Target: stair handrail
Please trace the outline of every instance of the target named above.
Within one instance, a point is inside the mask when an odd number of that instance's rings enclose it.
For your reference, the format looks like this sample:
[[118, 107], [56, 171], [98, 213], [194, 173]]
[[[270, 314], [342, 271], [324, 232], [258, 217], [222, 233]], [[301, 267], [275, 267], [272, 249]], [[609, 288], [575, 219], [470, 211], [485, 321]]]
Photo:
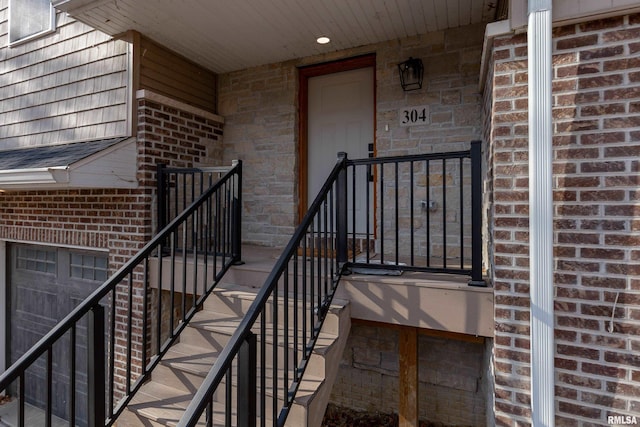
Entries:
[[[481, 231], [482, 209], [481, 141], [472, 141], [470, 150], [445, 153], [431, 153], [408, 156], [394, 156], [352, 160], [347, 159], [346, 153], [339, 153], [337, 162], [258, 293], [254, 301], [227, 344], [218, 357], [178, 423], [178, 427], [192, 427], [197, 425], [206, 410], [207, 424], [213, 420], [213, 395], [231, 371], [234, 360], [238, 357], [238, 394], [237, 425], [255, 427], [258, 414], [256, 403], [256, 390], [264, 401], [264, 374], [260, 376], [261, 386], [257, 388], [256, 379], [257, 339], [253, 330], [259, 317], [263, 321], [268, 299], [273, 297], [277, 303], [276, 289], [283, 276], [285, 284], [290, 262], [294, 259], [294, 278], [298, 263], [297, 252], [302, 247], [305, 258], [307, 247], [304, 240], [311, 229], [312, 267], [314, 263], [314, 241], [324, 239], [325, 261], [330, 251], [326, 250], [330, 243], [335, 250], [336, 268], [332, 270], [331, 287], [321, 299], [318, 291], [318, 304], [312, 303], [310, 308], [315, 312], [310, 317], [316, 320], [313, 331], [305, 345], [302, 359], [293, 361], [296, 368], [292, 382], [286, 384], [286, 362], [284, 383], [288, 389], [279, 412], [274, 402], [273, 415], [277, 414], [276, 426], [284, 425], [306, 366], [341, 277], [355, 267], [398, 269], [400, 263], [396, 254], [395, 262], [374, 264], [370, 263], [368, 252], [365, 259], [356, 259], [355, 213], [351, 224], [348, 219], [348, 206], [351, 202], [355, 212], [356, 167], [373, 168], [377, 166], [382, 175], [382, 165], [390, 165], [395, 171], [395, 195], [400, 191], [399, 164], [407, 163], [413, 172], [414, 163], [426, 161], [429, 175], [429, 162], [437, 161], [442, 163], [443, 172], [447, 161], [458, 163], [460, 176], [469, 173], [471, 180], [470, 191], [464, 193], [471, 199], [471, 269], [462, 265], [458, 268], [442, 267], [407, 265], [407, 270], [471, 275], [470, 286], [487, 286], [482, 277], [482, 235]], [[325, 224], [324, 238], [321, 230], [317, 235], [313, 229], [318, 218], [324, 218]], [[410, 178], [410, 207], [415, 204], [413, 174]], [[352, 201], [348, 200], [347, 171], [351, 171], [352, 182], [351, 187]], [[265, 426], [266, 408], [262, 401], [260, 414], [261, 426]], [[454, 189], [460, 196], [459, 210], [463, 208], [462, 201], [463, 187], [461, 178], [460, 186]], [[331, 218], [336, 222], [327, 229], [327, 208], [332, 211]], [[226, 425], [232, 424], [229, 406], [225, 411]], [[397, 255], [399, 239], [396, 216], [395, 249]], [[326, 241], [328, 234], [335, 237], [335, 245]], [[468, 158], [471, 166], [463, 171], [463, 162]], [[231, 392], [227, 390], [226, 401], [232, 400]], [[282, 335], [287, 336], [288, 327], [284, 325]], [[352, 255], [348, 257], [348, 247], [354, 248]], [[264, 328], [261, 323], [261, 337], [264, 342]], [[318, 253], [318, 272], [322, 254]], [[399, 203], [396, 195], [395, 201], [396, 213]], [[323, 248], [323, 243], [318, 243], [319, 253]], [[272, 382], [279, 381], [273, 372]], [[383, 193], [381, 180], [379, 192]], [[460, 255], [461, 265], [465, 259]], [[301, 265], [307, 265], [304, 258]], [[233, 380], [226, 378], [227, 384]], [[312, 290], [314, 280], [311, 276]], [[385, 222], [379, 217], [380, 224]], [[370, 235], [367, 229], [367, 241]], [[274, 329], [280, 325], [274, 324]]]
[[[210, 187], [183, 211], [172, 220], [130, 259], [40, 339], [23, 355], [0, 375], [0, 392], [9, 388], [14, 381], [21, 379], [29, 367], [52, 348], [55, 343], [68, 332], [75, 328], [78, 321], [91, 312], [104, 309], [100, 303], [119, 284], [155, 252], [160, 253], [172, 234], [215, 194], [223, 188], [234, 176], [238, 180], [237, 197], [241, 197], [242, 162], [237, 160], [225, 175]], [[117, 405], [104, 411], [99, 408], [92, 408], [88, 415], [90, 425], [111, 425], [122, 411], [159, 361], [160, 356], [154, 356], [148, 364], [143, 355], [143, 372], [134, 383], [127, 383], [128, 394], [119, 400]], [[207, 293], [198, 299], [198, 304], [202, 304], [204, 299], [232, 264], [240, 261], [240, 248], [233, 244], [228, 245], [234, 248], [221, 273], [217, 275], [215, 282], [206, 289]], [[163, 345], [164, 353], [196, 312], [192, 310], [186, 317], [181, 327], [177, 328], [175, 336]], [[24, 389], [20, 387], [21, 395], [19, 413], [24, 418]], [[96, 388], [98, 394], [106, 392], [104, 383], [89, 385]], [[101, 399], [91, 399], [91, 388], [88, 393], [91, 401], [99, 405]], [[142, 351], [146, 354], [147, 333], [145, 330], [145, 344]], [[47, 417], [51, 418], [51, 407], [46, 407]], [[89, 358], [89, 362], [98, 367], [105, 364], [96, 363]], [[240, 227], [236, 224], [234, 232], [240, 234]], [[102, 420], [95, 414], [107, 414]], [[149, 285], [145, 284], [145, 297]], [[239, 215], [233, 214], [234, 220]], [[233, 241], [239, 240], [234, 236]]]
[[[269, 297], [275, 290], [290, 261], [295, 255], [303, 241], [309, 228], [326, 200], [334, 184], [342, 185], [345, 191], [338, 191], [338, 198], [342, 192], [346, 197], [346, 169], [347, 158], [346, 153], [339, 153], [339, 157], [331, 172], [271, 271], [258, 292], [255, 299], [227, 344], [223, 349], [187, 408], [177, 427], [197, 426], [199, 419], [210, 404], [213, 394], [224, 378], [234, 359], [248, 342], [255, 352], [255, 335], [250, 331], [265, 308]], [[303, 373], [322, 325], [327, 310], [332, 301], [336, 286], [346, 266], [347, 256], [346, 251], [337, 254], [338, 267], [333, 278], [333, 289], [322, 299], [322, 307], [316, 307], [320, 318], [313, 328], [315, 335], [309, 337], [309, 341], [304, 343], [305, 351], [300, 364], [297, 368], [298, 382], [294, 381], [287, 394], [288, 398], [278, 417], [278, 425], [283, 426], [299, 384], [299, 379]], [[255, 408], [245, 408], [237, 413], [245, 418], [249, 424], [255, 426]], [[337, 203], [338, 216], [344, 217], [341, 225], [335, 224], [339, 227], [346, 225], [346, 203]], [[248, 389], [238, 392], [245, 395], [244, 403], [249, 402], [255, 403], [255, 390]], [[338, 232], [338, 236], [346, 234], [346, 228], [342, 233]]]

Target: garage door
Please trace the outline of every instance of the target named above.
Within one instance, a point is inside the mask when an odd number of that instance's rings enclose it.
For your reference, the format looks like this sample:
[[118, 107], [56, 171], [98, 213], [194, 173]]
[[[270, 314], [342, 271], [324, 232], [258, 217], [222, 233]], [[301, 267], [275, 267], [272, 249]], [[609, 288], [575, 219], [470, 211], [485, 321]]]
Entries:
[[[8, 360], [13, 363], [49, 331], [76, 306], [108, 278], [108, 260], [106, 254], [69, 249], [20, 244], [10, 245], [10, 250], [8, 298], [9, 310]], [[53, 413], [61, 418], [68, 419], [70, 374], [71, 365], [68, 359], [70, 338], [68, 334], [55, 346], [53, 354]], [[44, 407], [45, 398], [46, 360], [43, 356], [27, 374], [25, 388], [27, 401], [35, 406]], [[75, 397], [79, 424], [86, 422], [86, 350], [77, 352], [76, 362], [76, 383], [82, 386]], [[78, 347], [86, 349], [86, 321], [78, 328], [76, 338]]]

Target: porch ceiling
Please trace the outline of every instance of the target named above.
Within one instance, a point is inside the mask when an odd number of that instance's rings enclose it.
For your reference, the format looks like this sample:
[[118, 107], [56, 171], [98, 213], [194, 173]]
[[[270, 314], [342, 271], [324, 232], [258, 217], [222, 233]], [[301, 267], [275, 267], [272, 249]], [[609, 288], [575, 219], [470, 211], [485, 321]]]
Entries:
[[[266, 1], [246, 0], [147, 0], [52, 0], [54, 6], [81, 21], [110, 35], [117, 35], [129, 30], [135, 30], [215, 72], [220, 73], [324, 53], [476, 23], [494, 21], [498, 4], [504, 3], [499, 0], [273, 0]], [[329, 36], [332, 42], [322, 46], [315, 42], [318, 36]]]

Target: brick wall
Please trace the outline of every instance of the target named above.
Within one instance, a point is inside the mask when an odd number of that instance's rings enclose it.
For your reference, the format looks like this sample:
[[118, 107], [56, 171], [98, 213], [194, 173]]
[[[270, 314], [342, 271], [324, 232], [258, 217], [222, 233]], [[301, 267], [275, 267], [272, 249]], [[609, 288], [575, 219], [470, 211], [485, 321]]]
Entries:
[[[640, 411], [639, 339], [640, 267], [637, 247], [640, 240], [637, 203], [640, 139], [640, 15], [631, 15], [554, 28], [553, 48], [554, 191], [555, 331], [556, 424], [565, 426], [607, 424], [607, 415], [637, 415]], [[497, 38], [494, 43], [491, 86], [493, 115], [487, 125], [491, 134], [489, 157], [490, 183], [494, 201], [491, 220], [493, 279], [495, 290], [495, 408], [497, 425], [529, 425], [531, 421], [530, 393], [529, 284], [528, 253], [529, 245], [528, 210], [527, 65], [526, 35]]]
[[147, 90], [142, 90], [137, 93], [138, 103], [138, 118], [139, 164], [140, 178], [153, 181], [148, 185], [155, 185], [155, 177], [156, 163], [161, 161], [172, 167], [189, 167], [220, 166], [222, 161], [222, 149], [223, 121], [222, 117], [154, 93]]
[[[155, 164], [161, 161], [175, 167], [220, 165], [221, 155], [222, 121], [218, 116], [202, 112], [148, 92], [142, 92], [138, 102], [138, 175], [139, 189], [101, 189], [24, 191], [0, 193], [0, 239], [64, 246], [68, 245], [109, 250], [109, 270], [113, 273], [132, 257], [154, 235], [153, 219], [155, 208]], [[138, 334], [134, 341], [134, 359], [138, 359], [133, 369], [134, 374], [140, 373], [142, 309], [142, 298], [138, 295], [133, 300], [134, 333]], [[116, 316], [117, 322], [126, 324], [128, 308], [128, 291], [125, 286], [119, 286], [117, 294], [118, 301]], [[116, 342], [117, 350], [123, 354], [126, 350], [126, 339], [118, 334]], [[137, 274], [135, 288], [142, 287], [141, 276]], [[122, 364], [117, 376], [124, 377], [125, 370]], [[126, 327], [115, 327], [126, 332]]]
[[[483, 339], [465, 341], [420, 334], [419, 339], [419, 419], [443, 425], [486, 426], [485, 409], [486, 380], [482, 369], [486, 365]], [[342, 358], [338, 375], [332, 391], [331, 402], [337, 405], [368, 412], [397, 413], [399, 401], [399, 360], [398, 356], [399, 334], [397, 327], [357, 322], [352, 324], [351, 332]]]
[[148, 238], [150, 231], [150, 193], [142, 189], [132, 190], [87, 189], [85, 190], [65, 190], [27, 191], [0, 193], [0, 238], [4, 239], [56, 245], [69, 245], [110, 250], [110, 264], [114, 270], [134, 253]]

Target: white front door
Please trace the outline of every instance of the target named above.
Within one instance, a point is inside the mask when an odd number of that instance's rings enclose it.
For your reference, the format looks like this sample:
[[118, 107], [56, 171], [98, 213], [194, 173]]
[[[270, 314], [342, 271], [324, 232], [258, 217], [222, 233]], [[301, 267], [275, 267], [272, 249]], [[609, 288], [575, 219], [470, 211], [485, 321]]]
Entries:
[[[367, 67], [309, 78], [308, 86], [308, 204], [310, 205], [322, 186], [336, 162], [338, 152], [345, 151], [350, 159], [368, 158], [374, 142], [374, 67]], [[356, 178], [357, 182], [356, 216], [363, 219], [366, 211], [366, 198], [367, 174], [366, 167], [362, 169]], [[359, 219], [356, 232], [361, 233], [365, 231], [366, 221]], [[350, 202], [349, 211], [349, 219], [352, 214], [352, 207]], [[370, 192], [370, 204], [373, 205], [373, 196]], [[351, 182], [348, 189], [351, 193]]]

